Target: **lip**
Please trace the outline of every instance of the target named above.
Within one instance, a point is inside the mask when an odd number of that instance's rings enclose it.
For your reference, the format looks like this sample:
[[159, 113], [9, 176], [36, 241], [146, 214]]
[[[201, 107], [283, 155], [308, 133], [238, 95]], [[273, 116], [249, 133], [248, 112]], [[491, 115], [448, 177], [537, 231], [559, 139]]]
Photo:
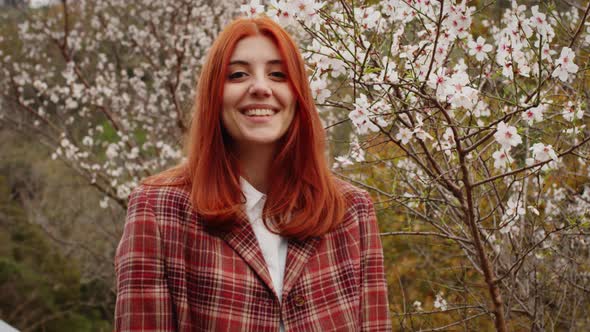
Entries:
[[247, 120], [246, 121], [257, 124], [262, 124], [270, 122], [277, 113], [273, 114], [274, 115], [262, 116], [248, 116], [244, 114], [246, 113], [240, 113], [242, 117], [243, 117]]
[[241, 115], [246, 118], [246, 120], [250, 122], [259, 124], [262, 123], [267, 123], [271, 121], [274, 116], [275, 115], [257, 116], [248, 116], [244, 114]]

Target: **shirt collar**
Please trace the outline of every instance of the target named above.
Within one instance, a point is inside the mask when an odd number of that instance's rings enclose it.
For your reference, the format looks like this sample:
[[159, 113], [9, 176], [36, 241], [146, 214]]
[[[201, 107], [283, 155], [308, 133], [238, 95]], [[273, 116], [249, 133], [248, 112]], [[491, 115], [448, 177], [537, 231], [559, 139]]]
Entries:
[[256, 205], [260, 200], [264, 200], [267, 196], [256, 189], [246, 180], [242, 177], [239, 178], [241, 189], [246, 199], [246, 203], [245, 204], [247, 209], [250, 209]]

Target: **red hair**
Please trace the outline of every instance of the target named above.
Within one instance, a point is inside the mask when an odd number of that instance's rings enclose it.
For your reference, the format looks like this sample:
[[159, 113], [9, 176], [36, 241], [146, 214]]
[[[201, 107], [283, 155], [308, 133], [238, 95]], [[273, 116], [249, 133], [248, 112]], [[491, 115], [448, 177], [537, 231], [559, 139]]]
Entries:
[[263, 214], [265, 222], [271, 220], [281, 235], [300, 239], [324, 234], [342, 222], [345, 208], [345, 198], [338, 189], [335, 178], [331, 173], [324, 156], [325, 134], [311, 94], [303, 60], [297, 46], [287, 32], [276, 23], [267, 17], [236, 19], [223, 30], [211, 47], [199, 78], [194, 104], [194, 113], [186, 147], [188, 160], [173, 168], [144, 180], [146, 185], [185, 185], [190, 187], [190, 198], [194, 208], [210, 227], [222, 229], [232, 225], [244, 215], [242, 206], [245, 200], [240, 187], [238, 162], [230, 152], [229, 140], [222, 126], [221, 117], [223, 90], [230, 58], [238, 42], [245, 37], [260, 35], [266, 36], [274, 42], [283, 58], [288, 79], [296, 101], [296, 108], [294, 118], [289, 128], [281, 140], [269, 174], [269, 188]]

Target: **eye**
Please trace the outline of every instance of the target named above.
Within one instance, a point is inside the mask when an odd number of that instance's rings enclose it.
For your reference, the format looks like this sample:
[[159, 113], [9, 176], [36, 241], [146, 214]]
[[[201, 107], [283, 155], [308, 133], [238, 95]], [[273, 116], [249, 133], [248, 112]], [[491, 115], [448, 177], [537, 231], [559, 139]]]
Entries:
[[239, 71], [231, 73], [228, 77], [229, 80], [236, 80], [245, 77], [247, 75], [246, 73], [241, 71]]
[[270, 73], [270, 77], [271, 76], [277, 79], [281, 80], [285, 80], [287, 78], [287, 74], [281, 71], [274, 71]]

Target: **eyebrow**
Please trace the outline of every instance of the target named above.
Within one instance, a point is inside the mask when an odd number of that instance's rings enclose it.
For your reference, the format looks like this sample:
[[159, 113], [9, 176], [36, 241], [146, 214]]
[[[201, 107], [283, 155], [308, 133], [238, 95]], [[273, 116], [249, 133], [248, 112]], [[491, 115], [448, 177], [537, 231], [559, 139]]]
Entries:
[[[250, 63], [244, 60], [232, 60], [234, 61], [230, 61], [229, 65], [242, 65], [246, 66], [250, 65]], [[276, 64], [282, 65], [284, 63], [283, 61], [279, 59], [274, 59], [276, 60], [271, 60], [267, 61], [267, 64], [275, 65]]]

